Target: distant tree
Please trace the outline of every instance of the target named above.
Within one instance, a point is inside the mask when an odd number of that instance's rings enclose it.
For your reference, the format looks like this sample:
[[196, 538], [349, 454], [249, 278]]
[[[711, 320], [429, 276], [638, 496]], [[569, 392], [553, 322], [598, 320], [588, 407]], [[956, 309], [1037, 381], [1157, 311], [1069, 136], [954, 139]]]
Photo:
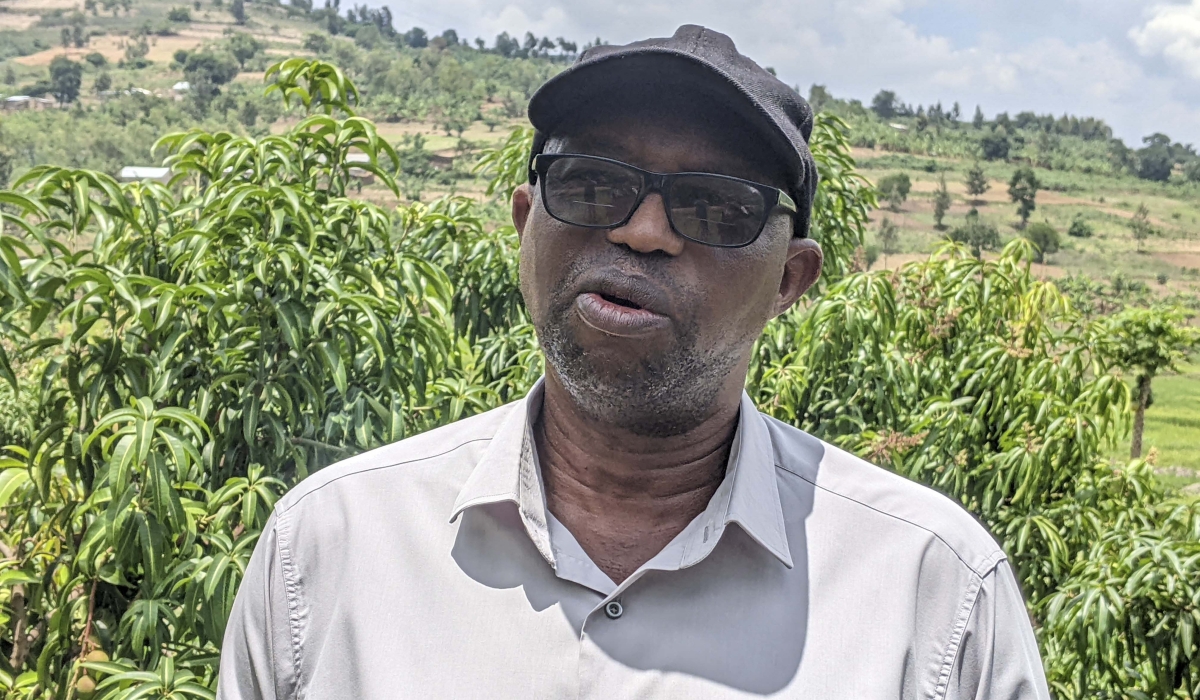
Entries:
[[997, 127], [983, 136], [980, 142], [982, 153], [985, 159], [990, 160], [1006, 160], [1012, 147], [1006, 129], [1001, 127]]
[[884, 256], [884, 265], [887, 266], [887, 257], [898, 252], [898, 243], [899, 231], [898, 226], [886, 217], [883, 217], [877, 236], [880, 245]]
[[1130, 307], [1108, 320], [1108, 331], [1101, 336], [1107, 341], [1101, 349], [1118, 366], [1135, 373], [1135, 401], [1133, 431], [1131, 443], [1131, 458], [1135, 459], [1141, 456], [1144, 430], [1145, 412], [1152, 402], [1151, 382], [1160, 371], [1177, 369], [1177, 363], [1191, 351], [1200, 346], [1200, 330], [1187, 326], [1188, 314], [1182, 310], [1162, 307], [1144, 308]]
[[15, 72], [11, 64], [6, 64], [3, 80], [4, 84], [12, 86], [16, 84], [17, 80]]
[[965, 244], [977, 259], [981, 259], [983, 250], [995, 250], [1000, 247], [1000, 240], [999, 233], [995, 226], [982, 222], [977, 209], [972, 208], [967, 214], [963, 225], [952, 229], [948, 236], [950, 240]]
[[480, 37], [475, 38], [475, 43], [478, 51], [484, 51], [486, 48], [486, 43], [484, 39]]
[[78, 10], [72, 13], [70, 20], [71, 28], [72, 44], [77, 48], [83, 48], [88, 42], [89, 38], [86, 31], [86, 16]]
[[950, 120], [954, 122], [959, 122], [962, 116], [961, 106], [960, 106], [959, 102], [955, 101], [949, 114]]
[[1026, 227], [1022, 235], [1036, 246], [1035, 262], [1044, 263], [1046, 255], [1050, 255], [1060, 250], [1060, 240], [1058, 232], [1048, 222], [1035, 222]]
[[305, 49], [314, 53], [321, 54], [328, 52], [331, 46], [331, 42], [327, 35], [319, 32], [311, 32], [305, 35], [303, 46]]
[[49, 66], [51, 91], [61, 105], [73, 102], [77, 99], [81, 88], [83, 67], [80, 63], [71, 60], [64, 55], [54, 57]]
[[187, 49], [177, 49], [173, 54], [173, 66], [181, 68], [186, 65], [187, 59], [190, 53]]
[[897, 98], [895, 92], [888, 90], [882, 90], [873, 97], [871, 108], [881, 119], [888, 119], [897, 116]]
[[981, 196], [990, 188], [990, 184], [980, 163], [977, 160], [968, 171], [965, 183], [967, 192], [972, 198], [972, 205], [978, 205], [979, 201], [977, 198]]
[[1094, 232], [1092, 227], [1080, 217], [1076, 216], [1073, 220], [1068, 230], [1068, 236], [1079, 238], [1087, 238], [1092, 236]]
[[72, 33], [69, 27], [65, 26], [61, 28], [60, 35], [61, 44], [64, 49], [70, 48], [72, 41]]
[[1135, 213], [1128, 223], [1132, 236], [1136, 242], [1137, 252], [1144, 252], [1143, 247], [1145, 240], [1155, 233], [1155, 230], [1149, 219], [1149, 212], [1144, 203], [1139, 205]]
[[1187, 180], [1191, 182], [1200, 182], [1200, 158], [1194, 157], [1185, 162], [1183, 170]]
[[403, 35], [404, 43], [411, 48], [425, 48], [428, 44], [428, 36], [425, 30], [419, 27], [413, 27]]
[[107, 60], [103, 54], [93, 51], [84, 56], [84, 60], [89, 64], [98, 69], [107, 65]]
[[1143, 138], [1144, 147], [1136, 151], [1137, 176], [1143, 179], [1164, 182], [1168, 180], [1175, 163], [1175, 159], [1170, 139], [1165, 134], [1157, 133]]
[[9, 183], [13, 168], [13, 164], [15, 157], [13, 153], [0, 145], [0, 189], [7, 188]]
[[258, 114], [258, 108], [253, 101], [248, 99], [241, 103], [238, 113], [238, 121], [248, 128], [253, 128], [257, 122]]
[[1038, 180], [1033, 170], [1027, 167], [1021, 167], [1014, 172], [1009, 184], [1008, 193], [1012, 202], [1018, 205], [1018, 214], [1021, 220], [1019, 228], [1024, 228], [1031, 214], [1036, 208], [1036, 195], [1041, 183]]
[[448, 46], [457, 46], [460, 42], [459, 37], [455, 29], [450, 28], [443, 31], [441, 37]]
[[878, 259], [880, 254], [880, 247], [875, 245], [868, 245], [863, 248], [863, 256], [865, 263], [866, 270], [870, 270]]
[[150, 47], [145, 34], [134, 38], [126, 44], [125, 51], [125, 62], [132, 67], [136, 68], [145, 66], [145, 57], [148, 55]]
[[230, 11], [237, 25], [245, 25], [247, 17], [245, 11], [244, 0], [232, 0]]
[[985, 120], [981, 107], [977, 105], [973, 118], [972, 123], [973, 128], [978, 130], [984, 128]]
[[819, 85], [814, 83], [810, 88], [808, 99], [810, 105], [814, 112], [819, 112], [823, 110], [826, 105], [833, 101], [833, 98], [824, 85]]
[[110, 90], [112, 86], [112, 80], [110, 75], [106, 72], [102, 72], [97, 77], [94, 84], [94, 88], [96, 92], [101, 93]]
[[189, 55], [183, 71], [190, 87], [190, 93], [199, 111], [206, 112], [213, 98], [220, 94], [220, 86], [227, 84], [234, 79], [239, 71], [237, 60], [230, 54], [209, 49], [194, 52]]
[[494, 48], [495, 52], [506, 57], [513, 57], [520, 51], [520, 43], [516, 38], [512, 37], [505, 31], [496, 36]]
[[182, 23], [187, 23], [191, 21], [191, 17], [189, 9], [185, 6], [171, 7], [167, 14], [168, 21]]
[[265, 44], [261, 43], [251, 35], [244, 32], [236, 32], [228, 39], [228, 47], [229, 51], [239, 63], [239, 67], [244, 69], [247, 61], [253, 58], [260, 52], [266, 48]]
[[943, 220], [951, 205], [952, 199], [946, 185], [944, 173], [940, 176], [938, 186], [935, 192], [934, 201], [934, 209], [935, 227], [939, 230], [944, 230], [945, 226]]
[[877, 188], [883, 198], [887, 200], [892, 211], [897, 212], [906, 199], [911, 189], [911, 181], [907, 173], [900, 172], [882, 177], [877, 184]]

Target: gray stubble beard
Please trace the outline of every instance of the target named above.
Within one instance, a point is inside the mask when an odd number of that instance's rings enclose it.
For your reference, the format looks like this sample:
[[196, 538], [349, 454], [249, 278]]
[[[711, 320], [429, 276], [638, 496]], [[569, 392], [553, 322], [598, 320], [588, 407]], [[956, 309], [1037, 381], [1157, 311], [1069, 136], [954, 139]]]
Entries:
[[567, 303], [557, 302], [549, 311], [550, 317], [537, 326], [537, 334], [548, 365], [579, 409], [592, 418], [646, 437], [666, 437], [680, 435], [696, 427], [712, 414], [716, 400], [739, 359], [732, 347], [725, 352], [714, 349], [703, 351], [697, 348], [698, 330], [694, 322], [683, 323], [673, 346], [660, 356], [643, 360], [631, 360], [625, 367], [610, 363], [600, 364], [585, 351], [571, 330], [568, 318], [573, 311], [574, 298]]

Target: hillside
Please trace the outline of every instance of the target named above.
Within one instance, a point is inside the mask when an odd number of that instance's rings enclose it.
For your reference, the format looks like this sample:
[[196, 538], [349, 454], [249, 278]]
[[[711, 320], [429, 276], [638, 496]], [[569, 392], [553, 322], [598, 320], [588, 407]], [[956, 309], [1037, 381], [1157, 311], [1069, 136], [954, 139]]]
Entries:
[[[380, 134], [399, 149], [401, 200], [429, 200], [450, 192], [482, 196], [483, 184], [471, 171], [480, 151], [503, 140], [512, 127], [524, 124], [525, 103], [538, 85], [572, 59], [581, 47], [561, 39], [502, 36], [469, 42], [451, 29], [433, 35], [417, 28], [400, 31], [385, 10], [330, 10], [238, 0], [198, 0], [189, 5], [165, 0], [0, 0], [0, 96], [41, 95], [66, 104], [35, 111], [0, 111], [0, 186], [38, 164], [59, 164], [117, 173], [125, 165], [157, 165], [151, 146], [162, 134], [197, 127], [255, 137], [284, 131], [299, 118], [261, 94], [263, 70], [284, 56], [319, 56], [343, 68], [363, 91], [357, 110], [377, 122]], [[1025, 233], [1007, 189], [1015, 171], [1030, 167], [1040, 184], [1029, 222], [1048, 224], [1058, 234], [1058, 247], [1035, 272], [1058, 281], [1082, 307], [1100, 315], [1125, 305], [1170, 302], [1200, 310], [1200, 162], [1193, 150], [1159, 134], [1133, 147], [1115, 139], [1101, 118], [1023, 114], [968, 117], [960, 107], [910, 106], [883, 90], [870, 105], [833, 96], [816, 84], [808, 92], [813, 106], [845, 119], [860, 169], [873, 183], [904, 173], [912, 189], [899, 205], [873, 212], [863, 257], [869, 265], [892, 268], [928, 255], [976, 209], [981, 223], [995, 228], [1000, 244]], [[1162, 442], [1164, 477], [1186, 484], [1200, 464], [1200, 432], [1200, 390], [1193, 364], [1187, 375], [1156, 380], [1157, 401], [1148, 413], [1148, 444]], [[355, 195], [389, 206], [399, 203], [388, 189], [366, 182]], [[967, 195], [968, 171], [980, 167], [989, 188], [980, 195]], [[943, 178], [949, 198], [941, 229], [935, 224], [935, 195]], [[1140, 242], [1133, 239], [1130, 224], [1142, 206], [1149, 236]], [[893, 242], [878, 240], [885, 219], [898, 227]], [[1078, 221], [1090, 234], [1084, 238], [1067, 235]], [[71, 95], [62, 94], [62, 80], [70, 88], [73, 69], [78, 77]], [[489, 201], [489, 217], [503, 218], [502, 208]]]

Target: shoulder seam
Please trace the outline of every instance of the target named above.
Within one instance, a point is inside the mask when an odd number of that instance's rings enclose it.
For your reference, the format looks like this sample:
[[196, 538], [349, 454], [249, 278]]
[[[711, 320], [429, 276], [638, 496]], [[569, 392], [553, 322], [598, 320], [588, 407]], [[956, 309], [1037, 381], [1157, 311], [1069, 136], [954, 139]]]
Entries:
[[300, 619], [300, 598], [299, 585], [295, 575], [295, 566], [290, 547], [290, 531], [283, 526], [290, 521], [285, 512], [278, 517], [275, 524], [277, 547], [280, 556], [281, 572], [283, 576], [288, 613], [289, 633], [291, 644], [293, 674], [292, 683], [295, 697], [299, 698], [304, 694], [301, 688], [301, 649], [302, 635]]
[[300, 495], [289, 505], [281, 510], [287, 512], [300, 503], [303, 499], [312, 494], [339, 480], [356, 475], [436, 458], [449, 454], [471, 443], [491, 440], [494, 438], [488, 437], [474, 438], [467, 440], [439, 453], [422, 456], [417, 458], [357, 469], [335, 477], [326, 482], [319, 485]]
[[790, 468], [776, 462], [775, 467], [795, 476], [810, 484], [820, 490], [856, 504], [880, 514], [908, 524], [931, 534], [952, 552], [968, 570], [977, 577], [981, 577], [999, 561], [1007, 557], [998, 545], [994, 552], [980, 562], [981, 570], [966, 561], [958, 551], [937, 532], [925, 526], [884, 510], [821, 485]]
[[944, 700], [949, 689], [949, 684], [953, 671], [953, 665], [961, 650], [962, 640], [973, 612], [978, 603], [980, 593], [982, 589], [983, 577], [977, 575], [972, 578], [965, 594], [943, 656], [942, 664], [937, 677], [933, 694], [933, 700]]

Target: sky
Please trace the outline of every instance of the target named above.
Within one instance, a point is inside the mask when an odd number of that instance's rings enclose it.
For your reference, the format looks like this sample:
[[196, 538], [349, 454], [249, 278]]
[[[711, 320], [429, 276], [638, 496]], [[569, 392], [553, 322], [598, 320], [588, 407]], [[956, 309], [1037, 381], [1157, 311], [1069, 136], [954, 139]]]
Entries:
[[904, 102], [916, 105], [941, 101], [947, 109], [957, 100], [968, 119], [978, 104], [989, 118], [999, 111], [1070, 114], [1103, 118], [1128, 145], [1139, 146], [1143, 137], [1159, 131], [1182, 143], [1200, 144], [1200, 0], [1165, 2], [1122, 0], [696, 0], [440, 0], [418, 3], [374, 0], [391, 8], [398, 30], [418, 25], [433, 34], [452, 27], [464, 38], [483, 37], [491, 46], [497, 33], [563, 37], [581, 44], [597, 37], [614, 44], [672, 34], [679, 24], [700, 24], [732, 36], [740, 51], [763, 65], [775, 68], [780, 78], [806, 92], [812, 83], [824, 84], [835, 96], [869, 101], [880, 89], [894, 90]]

